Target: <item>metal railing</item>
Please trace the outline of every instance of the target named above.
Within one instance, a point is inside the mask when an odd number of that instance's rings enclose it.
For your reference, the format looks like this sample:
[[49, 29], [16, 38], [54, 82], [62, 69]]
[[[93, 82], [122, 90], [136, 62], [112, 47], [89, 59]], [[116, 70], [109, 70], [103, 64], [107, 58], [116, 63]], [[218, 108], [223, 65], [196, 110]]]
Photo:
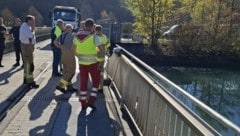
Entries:
[[[110, 66], [109, 73], [115, 87], [119, 92], [124, 103], [135, 121], [137, 125], [140, 129], [143, 135], [193, 135], [240, 135], [240, 131], [239, 127], [234, 124], [218, 113], [213, 110], [191, 95], [160, 74], [130, 53], [121, 47], [122, 57], [111, 57], [110, 62], [109, 60]], [[201, 118], [187, 107], [180, 101], [170, 93], [167, 89], [173, 89], [179, 93], [190, 99], [192, 103], [196, 104], [199, 108], [223, 126], [225, 130], [223, 133], [219, 128], [214, 128], [208, 124]], [[155, 77], [148, 76], [149, 73]], [[186, 131], [188, 133], [182, 133]]]
[[[36, 27], [36, 40], [37, 42], [45, 40], [50, 38], [50, 33], [51, 27]], [[6, 45], [4, 52], [4, 53], [8, 53], [14, 50], [13, 44], [13, 40], [11, 36], [7, 36]], [[8, 31], [12, 28], [8, 27], [7, 27]]]

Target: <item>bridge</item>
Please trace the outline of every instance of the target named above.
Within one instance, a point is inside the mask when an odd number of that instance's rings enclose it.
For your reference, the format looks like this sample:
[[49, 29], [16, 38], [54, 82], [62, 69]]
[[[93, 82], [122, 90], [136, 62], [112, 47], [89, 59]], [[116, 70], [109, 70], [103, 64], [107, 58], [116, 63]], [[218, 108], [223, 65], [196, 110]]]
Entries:
[[[9, 50], [3, 57], [3, 63], [5, 67], [0, 69], [0, 117], [1, 121], [0, 126], [0, 134], [4, 136], [9, 135], [76, 135], [83, 136], [87, 135], [92, 136], [136, 135], [153, 136], [158, 135], [163, 136], [167, 135], [172, 136], [207, 136], [224, 135], [235, 136], [240, 135], [240, 128], [189, 94], [146, 64], [125, 49], [117, 45], [112, 56], [106, 57], [105, 72], [105, 79], [104, 94], [98, 94], [96, 105], [97, 110], [93, 112], [89, 111], [83, 112], [77, 94], [68, 93], [64, 94], [54, 89], [58, 82], [59, 78], [55, 77], [51, 77], [51, 71], [52, 53], [50, 47], [50, 39], [43, 39], [35, 45], [35, 56], [34, 60], [36, 67], [34, 75], [38, 84], [41, 86], [37, 89], [29, 89], [26, 85], [22, 84], [23, 70], [19, 67], [12, 67], [15, 61], [15, 54]], [[211, 124], [205, 120], [199, 115], [191, 110], [187, 105], [190, 100], [193, 104], [192, 107], [197, 108], [202, 111], [203, 116], [214, 122], [215, 125]], [[78, 73], [74, 78], [74, 86], [79, 88], [79, 80]], [[177, 98], [176, 94], [184, 97], [187, 99], [185, 103]]]

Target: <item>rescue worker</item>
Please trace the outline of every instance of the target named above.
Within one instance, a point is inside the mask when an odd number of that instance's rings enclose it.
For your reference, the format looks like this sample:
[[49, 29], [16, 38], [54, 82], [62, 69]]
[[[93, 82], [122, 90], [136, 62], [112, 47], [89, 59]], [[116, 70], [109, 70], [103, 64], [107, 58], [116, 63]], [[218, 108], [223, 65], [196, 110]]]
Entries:
[[2, 65], [2, 59], [4, 52], [5, 46], [5, 42], [6, 38], [5, 37], [7, 34], [7, 30], [3, 23], [3, 19], [4, 18], [0, 17], [0, 67], [4, 67], [4, 65]]
[[[16, 63], [12, 66], [18, 66], [20, 65], [19, 60], [20, 62], [20, 55], [22, 55], [21, 50], [21, 43], [19, 37], [19, 31], [21, 24], [21, 20], [20, 18], [16, 18], [15, 21], [15, 26], [11, 28], [11, 30], [9, 32], [10, 35], [11, 33], [14, 39], [13, 44], [14, 44], [14, 48], [16, 57]], [[23, 59], [22, 60], [23, 62]], [[23, 68], [23, 65], [22, 66]]]
[[[105, 47], [103, 48], [104, 50], [105, 55], [108, 51], [109, 46], [110, 48], [110, 44], [108, 39], [106, 35], [102, 33], [102, 26], [100, 25], [96, 25], [95, 28], [96, 35], [100, 38], [101, 45], [102, 45]], [[104, 58], [100, 59], [102, 58], [97, 58], [101, 65], [100, 64], [101, 70], [100, 77], [101, 75], [100, 82], [98, 92], [101, 93], [103, 93], [103, 89], [104, 73], [104, 64], [105, 60]]]
[[21, 25], [20, 30], [20, 35], [21, 47], [24, 64], [24, 83], [29, 84], [27, 85], [31, 88], [37, 88], [40, 86], [35, 83], [33, 75], [34, 69], [34, 63], [33, 59], [34, 45], [36, 42], [35, 31], [35, 17], [31, 15], [27, 15], [26, 20], [26, 22]]
[[[94, 34], [93, 30], [94, 28], [94, 23], [93, 19], [90, 18], [85, 21], [85, 25], [84, 30], [79, 31], [74, 40], [74, 42], [76, 49], [76, 54], [78, 58], [79, 65], [80, 71], [80, 99], [79, 97], [82, 107], [84, 111], [87, 107], [91, 107], [94, 111], [95, 107], [94, 105], [98, 90], [98, 88], [100, 80], [100, 68], [98, 60], [97, 62], [97, 57], [100, 58], [104, 58], [103, 47], [101, 44], [98, 36]], [[87, 95], [88, 93], [88, 82], [89, 74], [90, 74], [92, 81], [92, 86], [90, 94], [89, 98]], [[99, 52], [97, 52], [96, 47], [98, 48]]]
[[81, 21], [80, 24], [80, 30], [84, 30], [85, 28], [85, 21]]
[[71, 81], [75, 73], [76, 66], [75, 55], [75, 48], [73, 45], [73, 41], [74, 37], [72, 33], [73, 29], [73, 27], [71, 24], [67, 24], [65, 27], [65, 32], [57, 38], [54, 42], [54, 43], [56, 47], [61, 49], [61, 62], [63, 65], [63, 75], [59, 82], [59, 83], [56, 88], [57, 89], [63, 93], [65, 93], [68, 91], [77, 91], [77, 89], [73, 88]]
[[56, 47], [54, 44], [55, 39], [59, 37], [61, 35], [64, 28], [64, 24], [63, 20], [59, 19], [58, 19], [55, 27], [52, 29], [51, 34], [51, 47], [53, 52], [53, 56], [52, 71], [52, 76], [56, 76], [57, 77], [62, 76], [59, 71], [58, 66], [60, 65], [61, 57], [61, 49]]

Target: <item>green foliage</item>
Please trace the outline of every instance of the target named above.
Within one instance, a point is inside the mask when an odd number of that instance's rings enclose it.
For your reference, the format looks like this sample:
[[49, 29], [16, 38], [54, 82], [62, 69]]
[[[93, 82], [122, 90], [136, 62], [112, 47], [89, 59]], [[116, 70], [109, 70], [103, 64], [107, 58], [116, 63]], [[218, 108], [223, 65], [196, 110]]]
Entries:
[[1, 0], [0, 3], [0, 15], [4, 17], [4, 18], [8, 18], [7, 16], [3, 16], [4, 12], [7, 10], [12, 14], [11, 18], [18, 17], [24, 20], [26, 15], [28, 14], [32, 14], [36, 16], [37, 26], [47, 25], [50, 26], [51, 22], [49, 18], [48, 19], [49, 12], [54, 6], [58, 5], [69, 6], [73, 6], [79, 8], [82, 16], [82, 20], [90, 17], [96, 20], [101, 19], [103, 18], [101, 14], [104, 10], [105, 11], [109, 17], [114, 18], [114, 21], [123, 22], [128, 22], [132, 21], [133, 18], [129, 11], [122, 6], [122, 2], [118, 0], [65, 0], [23, 0], [19, 1], [13, 0]]
[[9, 26], [14, 24], [14, 17], [12, 13], [8, 8], [4, 8], [1, 12], [0, 16], [1, 14], [1, 17], [5, 18], [4, 19], [4, 25]]
[[149, 42], [153, 45], [155, 45], [158, 38], [160, 34], [159, 34], [161, 26], [167, 19], [166, 18], [170, 12], [170, 10], [172, 6], [172, 0], [125, 0], [127, 6], [130, 11], [131, 11], [135, 18], [134, 29], [135, 27], [135, 32], [140, 33], [145, 37], [149, 37]]
[[135, 18], [134, 30], [142, 34], [146, 37], [148, 37], [152, 45], [156, 44], [155, 41], [160, 38], [163, 32], [162, 27], [169, 27], [175, 24], [180, 24], [180, 29], [175, 33], [175, 37], [171, 39], [176, 54], [185, 55], [207, 55], [211, 54], [216, 55], [240, 55], [240, 1], [238, 0], [125, 0], [126, 4], [131, 11]]

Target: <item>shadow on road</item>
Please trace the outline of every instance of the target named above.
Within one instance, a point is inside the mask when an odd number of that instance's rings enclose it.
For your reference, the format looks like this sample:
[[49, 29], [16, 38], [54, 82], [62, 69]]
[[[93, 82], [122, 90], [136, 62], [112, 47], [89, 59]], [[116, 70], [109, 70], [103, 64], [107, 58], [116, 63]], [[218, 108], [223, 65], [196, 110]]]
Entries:
[[71, 93], [66, 93], [68, 94], [62, 94], [54, 97], [57, 102], [57, 104], [49, 119], [48, 123], [47, 123], [44, 125], [38, 126], [30, 130], [29, 133], [30, 136], [45, 136], [49, 135], [66, 136], [70, 136], [70, 135], [66, 133], [67, 127], [68, 129], [68, 124], [67, 124], [71, 114], [71, 106], [68, 102], [68, 100], [71, 96]]
[[120, 125], [117, 123], [113, 121], [115, 120], [109, 119], [109, 118], [106, 107], [105, 98], [103, 94], [98, 94], [98, 99], [97, 97], [96, 105], [97, 109], [94, 111], [90, 113], [88, 111], [89, 109], [80, 112], [78, 117], [78, 121], [77, 136], [98, 136], [96, 135], [103, 136], [110, 136], [119, 135], [119, 132], [115, 132], [113, 125], [113, 124], [117, 125], [116, 124]]
[[9, 82], [9, 80], [8, 79], [15, 73], [23, 69], [19, 68], [21, 67], [17, 68], [19, 67], [13, 67], [3, 73], [0, 74], [0, 86], [3, 85], [10, 83]]
[[38, 49], [43, 50], [53, 50], [51, 48], [51, 44], [47, 44], [46, 46], [42, 47], [38, 47]]
[[55, 87], [58, 82], [59, 81], [54, 78], [50, 78], [47, 84], [40, 90], [38, 92], [31, 100], [28, 106], [29, 107], [30, 115], [30, 120], [34, 120], [38, 119], [42, 115], [44, 111], [49, 105], [55, 97]]
[[[58, 82], [59, 81], [55, 79], [57, 78], [51, 78], [46, 86], [41, 90], [39, 92], [33, 99], [29, 104], [29, 109], [31, 113], [30, 120], [36, 120], [42, 116], [42, 114], [48, 114], [47, 109], [46, 110], [47, 106], [49, 108], [52, 103], [54, 109], [52, 113], [52, 110], [50, 110], [51, 115], [49, 118], [49, 122], [44, 125], [38, 126], [34, 128], [29, 131], [29, 135], [33, 136], [37, 136], [39, 135], [43, 136], [48, 135], [69, 136], [70, 135], [66, 133], [67, 127], [68, 129], [68, 124], [67, 124], [71, 114], [71, 106], [69, 102], [68, 101], [72, 94], [70, 93], [63, 94], [59, 95], [55, 95], [55, 87]], [[57, 102], [53, 102], [54, 99]]]

